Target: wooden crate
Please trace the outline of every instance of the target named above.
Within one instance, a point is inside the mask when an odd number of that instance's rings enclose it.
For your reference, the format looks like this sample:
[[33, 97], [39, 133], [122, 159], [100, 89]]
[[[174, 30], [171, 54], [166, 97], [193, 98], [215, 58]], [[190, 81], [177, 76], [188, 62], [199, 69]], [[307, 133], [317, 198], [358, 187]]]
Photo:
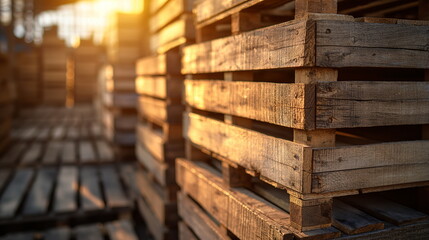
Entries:
[[323, 6], [311, 1], [296, 1], [295, 6], [295, 19], [288, 21], [287, 13], [283, 18], [268, 18], [264, 15], [286, 1], [240, 1], [224, 5], [216, 1], [206, 0], [198, 3], [195, 8], [197, 26], [197, 44], [184, 47], [181, 73], [186, 75], [185, 86], [185, 99], [187, 111], [184, 116], [184, 134], [187, 141], [187, 160], [202, 160], [212, 157], [221, 161], [225, 183], [231, 187], [248, 184], [250, 174], [278, 188], [285, 189], [290, 196], [290, 226], [300, 231], [328, 228], [331, 224], [332, 197], [429, 185], [427, 126], [429, 120], [427, 71], [429, 54], [423, 50], [427, 41], [428, 22], [415, 20], [363, 18], [337, 14], [337, 1], [326, 1]]

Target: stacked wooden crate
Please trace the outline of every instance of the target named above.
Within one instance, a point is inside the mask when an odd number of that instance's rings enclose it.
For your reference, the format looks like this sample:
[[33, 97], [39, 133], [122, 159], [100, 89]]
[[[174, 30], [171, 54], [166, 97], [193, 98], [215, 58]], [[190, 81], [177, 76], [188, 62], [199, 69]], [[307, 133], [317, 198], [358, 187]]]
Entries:
[[101, 96], [103, 105], [101, 116], [104, 127], [106, 136], [114, 146], [115, 152], [118, 157], [128, 159], [134, 157], [135, 133], [137, 96], [136, 96], [134, 84], [135, 76], [135, 63], [140, 54], [141, 42], [141, 30], [140, 25], [142, 21], [141, 14], [130, 14], [116, 13], [109, 26], [109, 34], [106, 40], [108, 62], [103, 69], [101, 75], [101, 85], [102, 91]]
[[43, 41], [41, 48], [42, 60], [42, 89], [43, 103], [49, 105], [65, 105], [67, 96], [67, 80], [67, 72], [68, 50], [65, 44], [62, 40], [57, 37], [57, 32], [53, 30], [48, 30], [50, 31], [45, 31]]
[[95, 97], [97, 82], [97, 76], [100, 65], [100, 48], [93, 43], [91, 40], [81, 41], [80, 45], [74, 50], [74, 103], [87, 103], [92, 102]]
[[22, 106], [33, 106], [39, 104], [41, 101], [40, 62], [40, 54], [39, 49], [35, 48], [17, 54], [17, 70], [16, 83], [17, 97], [18, 103]]
[[[337, 14], [337, 0], [317, 1], [306, 0], [288, 1], [233, 1], [202, 0], [195, 7], [197, 34], [197, 44], [184, 47], [181, 74], [186, 74], [185, 87], [186, 112], [184, 116], [184, 133], [186, 140], [186, 159], [176, 160], [176, 178], [181, 190], [178, 196], [179, 213], [183, 220], [180, 224], [181, 239], [230, 239], [326, 239], [340, 237], [362, 239], [401, 237], [423, 238], [429, 236], [427, 215], [417, 210], [427, 211], [427, 207], [416, 203], [410, 208], [383, 198], [383, 193], [372, 195], [362, 194], [429, 185], [429, 146], [427, 125], [429, 121], [429, 84], [428, 80], [429, 58], [429, 22], [398, 19], [362, 18]], [[291, 8], [295, 14], [292, 20], [288, 14], [282, 16], [277, 13]], [[427, 190], [415, 190], [427, 193], [420, 201], [429, 202]]]
[[136, 151], [137, 158], [145, 170], [139, 178], [139, 182], [142, 186], [142, 197], [139, 203], [141, 213], [148, 224], [149, 230], [156, 239], [176, 239], [178, 218], [176, 193], [178, 188], [175, 182], [175, 158], [184, 157], [184, 140], [182, 136], [182, 115], [184, 108], [182, 101], [182, 89], [184, 76], [180, 74], [181, 64], [181, 47], [193, 41], [194, 37], [193, 26], [191, 20], [192, 0], [177, 0], [161, 1], [151, 1], [149, 24], [151, 56], [144, 57], [138, 60], [136, 67], [137, 78], [136, 83], [136, 90], [139, 95], [138, 104], [138, 119]]
[[10, 141], [10, 133], [12, 121], [12, 116], [13, 108], [12, 104], [13, 98], [13, 90], [11, 83], [11, 74], [8, 63], [8, 59], [6, 55], [0, 54], [0, 72], [2, 73], [0, 76], [0, 152], [2, 152], [8, 145]]

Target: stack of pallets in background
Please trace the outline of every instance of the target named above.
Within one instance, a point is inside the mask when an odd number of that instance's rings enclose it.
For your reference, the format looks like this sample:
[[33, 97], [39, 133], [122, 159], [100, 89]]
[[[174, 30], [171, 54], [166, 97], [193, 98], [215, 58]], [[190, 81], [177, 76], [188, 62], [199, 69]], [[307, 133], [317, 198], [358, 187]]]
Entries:
[[7, 56], [0, 54], [0, 72], [2, 73], [0, 77], [0, 152], [4, 150], [8, 145], [10, 141], [10, 133], [12, 121], [13, 105], [12, 106], [13, 96], [13, 90], [11, 83], [11, 81], [8, 63]]
[[182, 46], [193, 41], [194, 35], [191, 18], [192, 0], [178, 0], [162, 1], [151, 1], [149, 23], [151, 56], [144, 57], [138, 60], [136, 67], [137, 78], [136, 83], [136, 90], [139, 95], [138, 102], [138, 116], [136, 154], [139, 161], [144, 169], [144, 174], [140, 175], [138, 184], [142, 186], [142, 197], [139, 202], [139, 208], [148, 225], [149, 230], [156, 240], [177, 238], [177, 224], [178, 220], [177, 205], [177, 186], [175, 182], [175, 158], [184, 157], [184, 140], [182, 136], [182, 115], [184, 108], [182, 104], [182, 89], [184, 76], [180, 74], [181, 64], [181, 58], [180, 51]]
[[97, 75], [99, 70], [100, 64], [100, 53], [101, 55], [100, 47], [94, 45], [92, 41], [88, 40], [85, 41], [81, 41], [80, 45], [73, 51], [74, 55], [74, 102], [78, 104], [81, 103], [88, 103], [92, 102], [96, 92], [97, 79]]
[[24, 52], [17, 54], [17, 67], [16, 82], [17, 98], [19, 106], [35, 106], [41, 102], [40, 62], [40, 55], [39, 49], [35, 48]]
[[42, 89], [43, 103], [47, 105], [65, 105], [67, 96], [67, 78], [68, 50], [64, 42], [57, 37], [57, 32], [52, 29], [44, 33], [43, 43], [41, 47], [42, 63]]
[[141, 30], [139, 26], [142, 21], [141, 14], [122, 14], [117, 13], [109, 26], [109, 33], [106, 43], [107, 47], [108, 63], [102, 68], [100, 83], [102, 103], [101, 117], [105, 130], [106, 136], [114, 146], [116, 155], [121, 158], [132, 158], [134, 155], [136, 114], [136, 107], [137, 99], [134, 86], [135, 74], [135, 62], [140, 54], [141, 44]]
[[[197, 44], [185, 47], [183, 51], [182, 74], [186, 74], [185, 87], [186, 112], [184, 116], [184, 133], [186, 140], [186, 159], [176, 160], [176, 178], [181, 190], [178, 197], [181, 239], [236, 239], [328, 239], [342, 236], [348, 239], [375, 239], [399, 236], [419, 239], [429, 235], [428, 207], [428, 189], [423, 187], [429, 185], [429, 146], [427, 125], [429, 121], [429, 89], [428, 74], [429, 64], [428, 39], [429, 23], [423, 21], [352, 16], [336, 14], [348, 11], [337, 6], [337, 1], [296, 0], [294, 5], [291, 1], [233, 1], [202, 0], [194, 8], [197, 25]], [[385, 16], [380, 13], [372, 16]]]

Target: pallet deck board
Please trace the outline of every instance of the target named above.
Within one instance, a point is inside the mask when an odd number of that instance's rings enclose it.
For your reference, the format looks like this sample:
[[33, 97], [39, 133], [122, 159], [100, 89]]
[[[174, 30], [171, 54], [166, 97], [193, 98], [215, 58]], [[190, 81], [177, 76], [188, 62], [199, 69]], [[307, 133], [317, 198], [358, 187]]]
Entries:
[[35, 162], [40, 158], [42, 151], [42, 144], [35, 142], [30, 147], [24, 154], [21, 159], [21, 164], [30, 164]]
[[25, 192], [30, 184], [34, 173], [32, 169], [21, 169], [16, 172], [11, 181], [1, 196], [0, 201], [0, 218], [12, 218], [15, 214], [22, 199], [24, 198]]
[[45, 231], [43, 235], [44, 239], [45, 240], [69, 240], [71, 235], [71, 232], [69, 228], [67, 227], [58, 227], [60, 228], [51, 229], [47, 231]]
[[79, 158], [81, 163], [92, 162], [96, 160], [95, 150], [94, 149], [90, 141], [81, 141], [79, 144]]
[[94, 167], [82, 167], [80, 175], [80, 184], [79, 192], [81, 207], [82, 209], [87, 211], [100, 210], [104, 208], [105, 206], [100, 187], [98, 173], [97, 169]]
[[106, 223], [106, 227], [110, 240], [136, 240], [138, 239], [135, 233], [134, 232], [133, 227], [130, 221], [124, 220], [120, 220], [122, 221], [111, 222], [107, 224]]
[[114, 160], [114, 155], [112, 150], [105, 141], [98, 140], [97, 142], [96, 140], [96, 147], [98, 156], [100, 161], [110, 161]]
[[63, 144], [63, 146], [61, 156], [61, 162], [64, 163], [76, 163], [77, 161], [76, 146], [75, 142], [69, 141], [65, 141]]
[[78, 206], [75, 200], [77, 192], [78, 182], [78, 169], [73, 166], [64, 166], [60, 168], [55, 194], [54, 211], [57, 213], [61, 213], [72, 212], [76, 210]]
[[47, 146], [44, 154], [42, 158], [42, 162], [46, 164], [54, 164], [58, 162], [60, 154], [61, 151], [63, 146], [61, 142], [54, 141], [50, 141]]
[[108, 207], [113, 208], [124, 208], [129, 207], [130, 203], [126, 197], [119, 180], [119, 176], [113, 166], [103, 166], [99, 168], [101, 179], [105, 186], [104, 191], [106, 198], [106, 202]]
[[38, 171], [36, 178], [26, 199], [22, 213], [24, 215], [38, 215], [46, 213], [49, 205], [51, 192], [53, 188], [54, 183], [56, 176], [56, 172], [54, 168], [45, 168]]
[[20, 143], [13, 145], [2, 157], [0, 163], [3, 164], [16, 164], [20, 157], [23, 153], [24, 149], [28, 146], [24, 143]]
[[94, 225], [90, 225], [80, 226], [74, 229], [75, 237], [76, 235], [76, 240], [103, 240], [104, 238], [102, 233], [99, 227], [99, 225], [93, 224]]

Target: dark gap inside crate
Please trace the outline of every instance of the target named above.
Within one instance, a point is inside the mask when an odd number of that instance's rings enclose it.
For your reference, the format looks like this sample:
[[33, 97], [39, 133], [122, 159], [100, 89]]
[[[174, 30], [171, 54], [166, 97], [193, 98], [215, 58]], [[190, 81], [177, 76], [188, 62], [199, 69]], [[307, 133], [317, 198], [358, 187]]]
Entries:
[[424, 81], [424, 69], [418, 69], [384, 68], [339, 68], [338, 71], [338, 81]]

